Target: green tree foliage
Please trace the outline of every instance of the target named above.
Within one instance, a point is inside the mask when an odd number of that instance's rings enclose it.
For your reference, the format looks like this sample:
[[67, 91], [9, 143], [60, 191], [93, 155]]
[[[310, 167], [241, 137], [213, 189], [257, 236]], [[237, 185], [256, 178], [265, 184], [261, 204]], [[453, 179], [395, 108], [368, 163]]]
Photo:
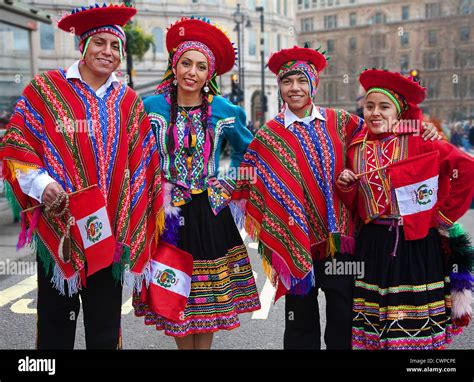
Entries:
[[129, 54], [132, 54], [132, 56], [142, 62], [145, 53], [149, 50], [150, 46], [154, 46], [154, 38], [152, 34], [148, 34], [144, 32], [142, 28], [135, 23], [128, 23], [124, 28], [126, 34], [127, 44], [127, 50]]

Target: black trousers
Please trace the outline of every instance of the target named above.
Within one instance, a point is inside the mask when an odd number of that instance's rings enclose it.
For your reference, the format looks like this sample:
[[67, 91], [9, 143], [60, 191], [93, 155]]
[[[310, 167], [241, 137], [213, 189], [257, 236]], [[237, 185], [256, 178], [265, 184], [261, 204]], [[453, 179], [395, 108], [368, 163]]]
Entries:
[[120, 283], [116, 283], [112, 276], [111, 267], [99, 271], [87, 278], [87, 285], [78, 293], [69, 298], [66, 284], [66, 296], [61, 295], [51, 282], [51, 275], [47, 276], [41, 261], [38, 261], [37, 342], [37, 349], [73, 349], [75, 340], [76, 324], [80, 308], [79, 294], [82, 302], [84, 320], [86, 345], [87, 349], [119, 349], [122, 296], [122, 287]]
[[[321, 349], [321, 334], [318, 295], [318, 287], [324, 291], [326, 299], [326, 327], [324, 337], [327, 349], [351, 349], [353, 292], [354, 288], [354, 275], [348, 275], [326, 274], [326, 263], [331, 260], [315, 261], [315, 272], [316, 286], [306, 296], [286, 295], [285, 299], [285, 318], [284, 349]], [[336, 261], [354, 261], [354, 257], [349, 255], [336, 254]]]

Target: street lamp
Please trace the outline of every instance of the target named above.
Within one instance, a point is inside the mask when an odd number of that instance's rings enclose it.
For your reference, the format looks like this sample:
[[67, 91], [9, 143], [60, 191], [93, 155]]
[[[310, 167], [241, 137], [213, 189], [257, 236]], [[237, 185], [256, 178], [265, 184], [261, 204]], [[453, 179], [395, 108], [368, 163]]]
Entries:
[[241, 47], [241, 26], [244, 22], [245, 15], [241, 12], [240, 7], [240, 3], [238, 3], [236, 13], [235, 11], [233, 15], [234, 21], [236, 25], [234, 30], [237, 31], [238, 56], [238, 81], [242, 82], [242, 57], [243, 53]]
[[261, 127], [265, 122], [265, 114], [267, 106], [265, 91], [265, 68], [264, 45], [264, 7], [260, 6], [256, 7], [256, 11], [260, 13], [260, 30], [261, 34], [260, 39], [260, 44], [261, 66], [261, 106], [260, 123]]

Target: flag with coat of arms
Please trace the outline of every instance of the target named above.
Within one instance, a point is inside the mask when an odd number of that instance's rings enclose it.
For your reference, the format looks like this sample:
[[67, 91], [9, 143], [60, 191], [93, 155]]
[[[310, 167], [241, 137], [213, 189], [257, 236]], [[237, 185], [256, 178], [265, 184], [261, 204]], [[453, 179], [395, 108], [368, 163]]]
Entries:
[[112, 264], [116, 247], [116, 241], [112, 231], [109, 217], [104, 197], [96, 185], [88, 190], [69, 196], [69, 207], [71, 214], [75, 220], [75, 224], [71, 226], [71, 235], [77, 243], [82, 243], [87, 266], [87, 277], [102, 269], [106, 268]]
[[424, 238], [428, 233], [433, 215], [436, 211], [435, 207], [437, 202], [439, 167], [439, 153], [434, 151], [397, 162], [388, 167], [387, 171], [397, 202], [400, 214], [402, 216], [405, 236], [405, 240], [416, 240]]
[[152, 256], [151, 261], [151, 279], [148, 288], [143, 287], [141, 293], [141, 301], [146, 303], [152, 311], [172, 321], [184, 321], [184, 312], [191, 289], [191, 281], [193, 269], [193, 258], [191, 254], [168, 243], [161, 241]]

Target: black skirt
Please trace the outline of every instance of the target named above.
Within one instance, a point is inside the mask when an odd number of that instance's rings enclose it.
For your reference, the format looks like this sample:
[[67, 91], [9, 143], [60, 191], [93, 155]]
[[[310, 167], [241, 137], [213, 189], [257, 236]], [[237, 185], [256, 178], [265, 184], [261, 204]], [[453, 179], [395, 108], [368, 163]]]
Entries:
[[234, 329], [240, 325], [238, 314], [254, 311], [260, 309], [259, 297], [246, 248], [235, 224], [229, 207], [223, 208], [216, 217], [210, 207], [207, 192], [193, 195], [192, 200], [181, 207], [177, 232], [177, 246], [181, 249], [192, 254], [194, 260], [191, 284], [191, 290], [182, 321], [171, 321], [155, 313], [145, 304], [140, 301], [139, 296], [135, 296], [134, 301], [135, 315], [140, 316], [145, 316], [145, 325], [155, 325], [157, 330], [164, 330], [165, 334], [176, 337]]
[[395, 255], [392, 253], [396, 244], [396, 227], [374, 224], [364, 225], [356, 242], [356, 258], [364, 265], [364, 277], [356, 280], [353, 310], [354, 311], [352, 345], [354, 349], [440, 349], [452, 340], [453, 335], [461, 332], [460, 328], [454, 326], [451, 321], [451, 307], [448, 269], [445, 263], [438, 231], [432, 227], [426, 237], [420, 240], [408, 241], [404, 239], [403, 227], [399, 226], [399, 239]]

